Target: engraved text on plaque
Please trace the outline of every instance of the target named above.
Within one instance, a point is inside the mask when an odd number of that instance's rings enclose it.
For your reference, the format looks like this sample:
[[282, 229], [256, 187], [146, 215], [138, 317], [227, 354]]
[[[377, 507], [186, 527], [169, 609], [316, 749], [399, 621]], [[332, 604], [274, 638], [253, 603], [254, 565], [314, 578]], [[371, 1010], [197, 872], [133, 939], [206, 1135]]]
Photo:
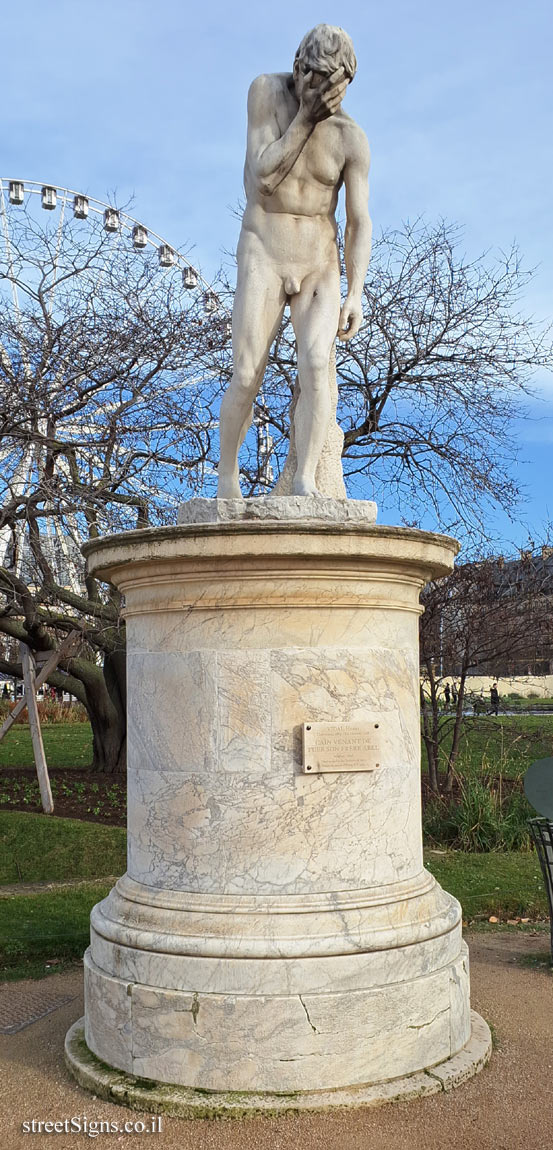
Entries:
[[372, 722], [345, 722], [341, 723], [315, 722], [303, 724], [303, 769], [305, 773], [369, 771], [380, 767], [381, 749], [381, 729], [379, 720]]

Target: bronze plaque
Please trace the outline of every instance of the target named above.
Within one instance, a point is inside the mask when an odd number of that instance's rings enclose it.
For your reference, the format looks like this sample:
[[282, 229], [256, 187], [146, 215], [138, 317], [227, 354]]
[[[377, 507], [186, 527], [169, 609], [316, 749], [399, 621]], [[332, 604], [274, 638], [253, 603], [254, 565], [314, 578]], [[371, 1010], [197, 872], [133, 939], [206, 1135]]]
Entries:
[[303, 724], [303, 773], [371, 771], [380, 767], [381, 751], [381, 728], [380, 719], [368, 722], [345, 722], [341, 723], [315, 722]]

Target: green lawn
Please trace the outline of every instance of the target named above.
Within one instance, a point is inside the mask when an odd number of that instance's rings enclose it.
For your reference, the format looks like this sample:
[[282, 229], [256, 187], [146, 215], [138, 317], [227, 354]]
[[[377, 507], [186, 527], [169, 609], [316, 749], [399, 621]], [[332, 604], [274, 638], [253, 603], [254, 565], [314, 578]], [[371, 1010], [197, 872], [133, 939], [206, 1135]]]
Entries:
[[524, 710], [525, 708], [534, 707], [549, 706], [553, 705], [553, 697], [549, 696], [541, 697], [528, 696], [520, 698], [515, 698], [508, 695], [501, 697], [501, 706], [505, 706], [508, 709], [519, 709]]
[[70, 819], [57, 819], [38, 814], [0, 811], [0, 883], [35, 882], [74, 879], [94, 879], [106, 876], [123, 874], [126, 866], [126, 830], [122, 827], [110, 826]]
[[538, 859], [535, 852], [526, 854], [519, 852], [495, 852], [488, 854], [470, 854], [458, 851], [447, 852], [425, 851], [425, 864], [440, 884], [461, 901], [464, 918], [468, 920], [495, 915], [501, 919], [516, 917], [548, 918], [548, 904]]
[[0, 978], [34, 976], [48, 973], [52, 970], [61, 969], [69, 962], [81, 959], [89, 941], [89, 922], [91, 907], [109, 892], [110, 884], [105, 882], [57, 891], [45, 891], [34, 895], [0, 898]]
[[[41, 729], [48, 767], [87, 767], [92, 759], [92, 735], [89, 722], [68, 724], [58, 723], [43, 724]], [[34, 767], [34, 758], [30, 733], [28, 725], [15, 723], [0, 743], [0, 766]]]

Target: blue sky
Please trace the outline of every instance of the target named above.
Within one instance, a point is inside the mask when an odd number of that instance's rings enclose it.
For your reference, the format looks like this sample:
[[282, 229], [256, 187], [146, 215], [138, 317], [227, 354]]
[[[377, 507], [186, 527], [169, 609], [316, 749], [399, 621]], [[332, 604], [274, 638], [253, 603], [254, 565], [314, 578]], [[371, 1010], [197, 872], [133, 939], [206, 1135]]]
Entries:
[[[439, 0], [321, 3], [299, 0], [294, 6], [194, 0], [98, 0], [90, 6], [67, 0], [28, 0], [23, 4], [2, 5], [2, 132], [0, 174], [68, 186], [103, 199], [115, 191], [120, 202], [135, 198], [132, 213], [175, 246], [193, 247], [192, 258], [208, 279], [214, 276], [225, 251], [234, 249], [239, 225], [234, 212], [241, 194], [247, 87], [257, 72], [288, 70], [303, 33], [320, 20], [343, 25], [354, 41], [360, 69], [344, 101], [346, 110], [365, 128], [373, 151], [371, 209], [376, 230], [424, 214], [431, 220], [441, 216], [463, 225], [467, 254], [498, 253], [517, 239], [528, 266], [539, 270], [523, 304], [528, 312], [545, 320], [553, 312], [553, 148], [551, 126], [553, 102], [553, 11], [550, 0], [469, 0], [450, 6]], [[519, 473], [531, 496], [525, 514], [533, 538], [553, 515], [550, 460], [553, 449], [553, 378], [540, 378], [541, 399], [530, 405], [531, 421], [517, 425], [522, 460]], [[518, 543], [525, 530], [499, 517], [489, 526], [492, 533]]]

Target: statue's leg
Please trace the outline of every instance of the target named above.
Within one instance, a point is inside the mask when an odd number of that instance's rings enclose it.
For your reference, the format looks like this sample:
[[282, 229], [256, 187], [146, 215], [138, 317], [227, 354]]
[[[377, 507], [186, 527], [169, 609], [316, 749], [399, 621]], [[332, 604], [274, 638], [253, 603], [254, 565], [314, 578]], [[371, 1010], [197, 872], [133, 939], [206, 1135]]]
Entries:
[[334, 261], [329, 266], [303, 279], [301, 293], [290, 301], [291, 314], [297, 342], [300, 391], [296, 408], [294, 424], [297, 459], [297, 468], [293, 483], [293, 493], [302, 495], [317, 494], [315, 473], [327, 434], [331, 407], [329, 380], [329, 361], [338, 326], [340, 307], [339, 271]]
[[221, 403], [220, 416], [220, 459], [218, 473], [218, 498], [241, 498], [237, 453], [252, 421], [252, 405], [261, 385], [271, 345], [280, 324], [286, 300], [282, 279], [272, 268], [257, 237], [246, 237], [242, 235], [238, 250], [238, 273], [232, 320], [233, 376]]

